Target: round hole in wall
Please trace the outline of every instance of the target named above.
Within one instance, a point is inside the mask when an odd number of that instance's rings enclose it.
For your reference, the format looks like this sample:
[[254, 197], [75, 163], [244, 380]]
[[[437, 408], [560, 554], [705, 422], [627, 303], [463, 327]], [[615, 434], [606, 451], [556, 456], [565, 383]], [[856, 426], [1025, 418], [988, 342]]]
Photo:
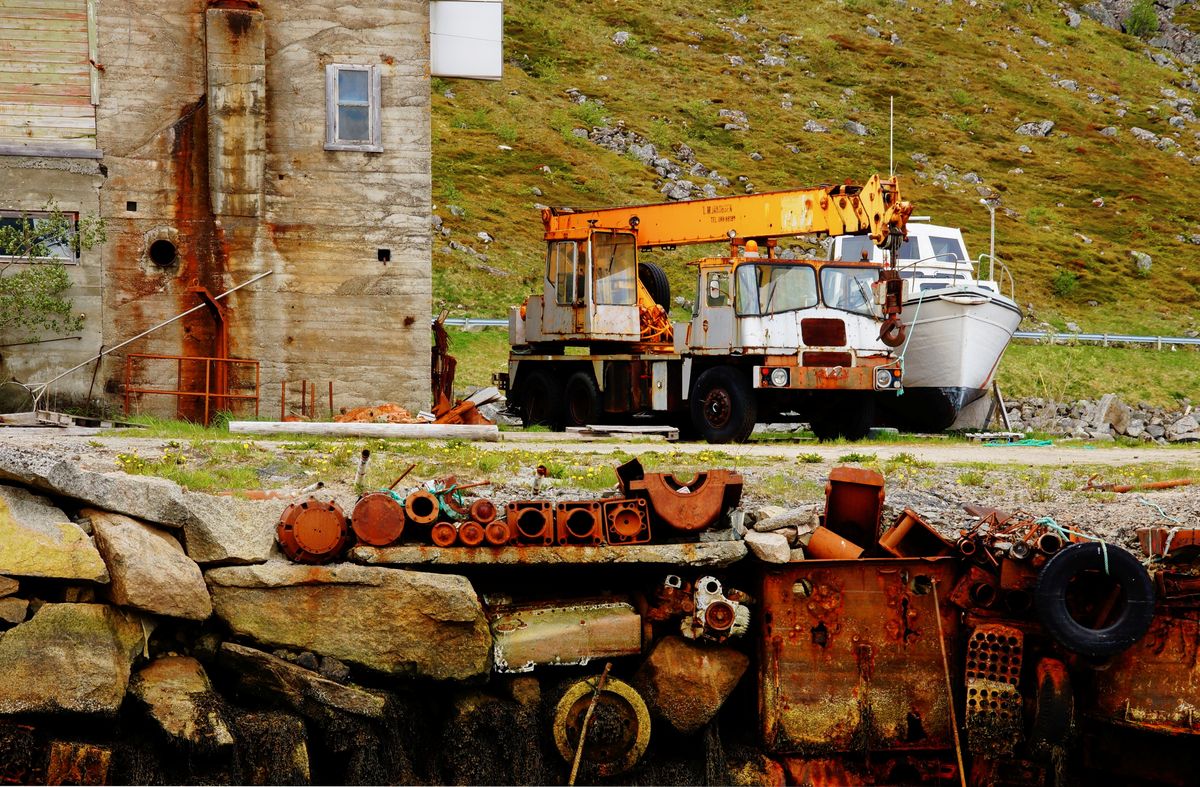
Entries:
[[170, 240], [160, 239], [153, 242], [149, 247], [148, 254], [152, 262], [159, 267], [168, 267], [176, 262], [178, 255], [177, 248]]

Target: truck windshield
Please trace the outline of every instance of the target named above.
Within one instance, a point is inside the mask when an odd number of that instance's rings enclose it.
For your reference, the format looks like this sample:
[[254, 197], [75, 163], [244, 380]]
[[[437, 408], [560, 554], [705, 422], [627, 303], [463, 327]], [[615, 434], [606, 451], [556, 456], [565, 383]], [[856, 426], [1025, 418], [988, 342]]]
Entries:
[[634, 305], [637, 301], [636, 249], [634, 235], [608, 232], [593, 232], [592, 237], [592, 247], [595, 275], [595, 299], [598, 304], [615, 305]]
[[879, 277], [878, 270], [873, 268], [829, 267], [821, 269], [821, 283], [823, 300], [826, 306], [859, 314], [874, 315], [874, 306], [871, 286]]
[[737, 268], [737, 288], [735, 310], [740, 316], [773, 314], [809, 308], [817, 305], [818, 301], [815, 271], [811, 266], [799, 264], [743, 264]]

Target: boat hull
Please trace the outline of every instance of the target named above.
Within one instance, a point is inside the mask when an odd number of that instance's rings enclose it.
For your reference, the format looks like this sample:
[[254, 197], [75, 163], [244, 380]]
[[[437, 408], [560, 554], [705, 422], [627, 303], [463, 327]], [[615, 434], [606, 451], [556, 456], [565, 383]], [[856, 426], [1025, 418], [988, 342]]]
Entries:
[[889, 402], [891, 413], [900, 426], [921, 431], [942, 431], [953, 423], [962, 409], [985, 394], [990, 386], [1003, 353], [1021, 320], [1020, 308], [1009, 299], [976, 285], [924, 292], [904, 303], [901, 317], [909, 334], [904, 349], [904, 394]]

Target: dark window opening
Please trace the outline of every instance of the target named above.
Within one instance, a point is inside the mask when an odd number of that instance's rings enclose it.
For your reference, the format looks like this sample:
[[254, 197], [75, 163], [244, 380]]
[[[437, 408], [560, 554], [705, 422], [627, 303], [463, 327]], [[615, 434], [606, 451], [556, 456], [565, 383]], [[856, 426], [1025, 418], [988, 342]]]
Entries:
[[138, 208], [138, 203], [135, 201], [126, 201], [126, 210], [129, 212], [136, 212]]
[[377, 258], [379, 262], [387, 263], [391, 261], [391, 250], [387, 248], [381, 248], [377, 250]]
[[150, 246], [148, 252], [150, 258], [153, 263], [160, 267], [168, 267], [174, 264], [178, 256], [176, 245], [169, 240], [161, 239], [153, 242]]

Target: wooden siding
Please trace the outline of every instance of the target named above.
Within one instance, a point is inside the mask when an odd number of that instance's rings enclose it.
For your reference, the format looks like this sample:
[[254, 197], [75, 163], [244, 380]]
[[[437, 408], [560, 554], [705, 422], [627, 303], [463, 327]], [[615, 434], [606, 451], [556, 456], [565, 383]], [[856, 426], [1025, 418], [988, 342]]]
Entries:
[[96, 117], [93, 86], [93, 68], [90, 62], [89, 0], [0, 0], [0, 148], [73, 149], [96, 149]]

